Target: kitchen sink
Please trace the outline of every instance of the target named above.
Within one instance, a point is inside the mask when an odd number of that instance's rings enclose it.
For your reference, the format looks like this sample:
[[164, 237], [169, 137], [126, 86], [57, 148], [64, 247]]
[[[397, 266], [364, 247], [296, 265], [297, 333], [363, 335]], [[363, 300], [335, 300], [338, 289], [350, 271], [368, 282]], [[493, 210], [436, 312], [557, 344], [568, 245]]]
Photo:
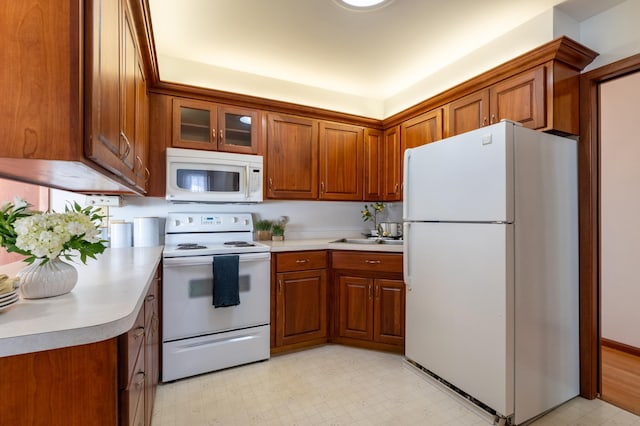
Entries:
[[403, 245], [403, 240], [382, 239], [374, 238], [342, 238], [329, 243], [338, 243], [355, 244], [374, 245], [378, 244], [393, 245]]

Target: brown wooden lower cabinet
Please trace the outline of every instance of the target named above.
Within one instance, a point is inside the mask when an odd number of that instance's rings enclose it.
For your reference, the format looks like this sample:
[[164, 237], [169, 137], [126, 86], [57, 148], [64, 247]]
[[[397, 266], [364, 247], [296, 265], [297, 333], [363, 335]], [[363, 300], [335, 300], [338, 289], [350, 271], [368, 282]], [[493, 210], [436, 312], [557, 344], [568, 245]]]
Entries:
[[[329, 251], [319, 250], [275, 253], [272, 264], [272, 284], [271, 353], [274, 354], [330, 342], [404, 353], [405, 313], [405, 287], [402, 277], [402, 253], [346, 251]], [[331, 258], [331, 273], [328, 274], [328, 252]], [[328, 284], [328, 275], [332, 278]]]
[[326, 343], [327, 339], [327, 254], [325, 250], [319, 251], [306, 251], [283, 253], [277, 253], [274, 257], [274, 267], [275, 273], [272, 282], [272, 304], [275, 315], [272, 319], [272, 329], [274, 335], [272, 341], [272, 353], [308, 346]]
[[334, 334], [332, 341], [340, 343], [404, 353], [405, 313], [405, 287], [402, 277], [402, 254], [366, 252], [333, 251], [332, 256], [334, 299], [333, 298]]
[[150, 426], [151, 422], [155, 393], [159, 379], [159, 315], [158, 310], [159, 288], [159, 268], [146, 296], [144, 304], [132, 329], [126, 334], [119, 336], [119, 395], [120, 404], [119, 409], [120, 425]]
[[128, 333], [99, 342], [0, 358], [0, 425], [61, 425], [70, 426], [103, 425], [107, 426], [126, 425], [150, 425], [155, 390], [159, 376], [159, 335], [157, 306], [159, 278], [157, 274], [134, 325]]
[[0, 358], [0, 425], [40, 425], [53, 424], [74, 426], [97, 425], [118, 425], [118, 383], [117, 379], [118, 365], [118, 337], [100, 342]]
[[403, 350], [404, 344], [405, 289], [403, 280], [367, 278], [356, 276], [337, 274], [339, 293], [339, 303], [338, 337], [352, 339], [397, 346], [397, 350]]

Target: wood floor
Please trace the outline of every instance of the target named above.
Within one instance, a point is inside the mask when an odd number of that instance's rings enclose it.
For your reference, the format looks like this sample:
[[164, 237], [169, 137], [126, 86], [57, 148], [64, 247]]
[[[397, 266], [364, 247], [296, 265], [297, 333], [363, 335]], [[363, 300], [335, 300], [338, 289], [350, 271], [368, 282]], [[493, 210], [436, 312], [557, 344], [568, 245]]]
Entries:
[[601, 399], [631, 412], [640, 416], [640, 356], [619, 350], [604, 344], [601, 347], [601, 370], [602, 374], [601, 391]]

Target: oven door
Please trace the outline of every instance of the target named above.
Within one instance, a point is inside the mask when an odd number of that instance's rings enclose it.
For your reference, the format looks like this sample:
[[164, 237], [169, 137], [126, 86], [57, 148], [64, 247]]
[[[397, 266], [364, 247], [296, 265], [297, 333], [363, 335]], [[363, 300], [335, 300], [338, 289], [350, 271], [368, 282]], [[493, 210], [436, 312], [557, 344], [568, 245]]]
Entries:
[[239, 255], [239, 280], [240, 304], [232, 307], [216, 308], [212, 305], [213, 271], [214, 256], [163, 258], [163, 342], [261, 325], [269, 324], [270, 318], [270, 253], [248, 253]]

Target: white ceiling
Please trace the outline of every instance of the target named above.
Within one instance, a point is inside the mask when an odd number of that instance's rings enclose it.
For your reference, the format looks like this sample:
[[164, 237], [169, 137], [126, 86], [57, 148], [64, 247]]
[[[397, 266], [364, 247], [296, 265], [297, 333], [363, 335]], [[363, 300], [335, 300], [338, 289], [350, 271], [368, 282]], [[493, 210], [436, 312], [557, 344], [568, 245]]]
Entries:
[[[247, 73], [271, 79], [373, 99], [385, 99], [422, 80], [440, 69], [557, 5], [564, 12], [579, 22], [619, 3], [624, 0], [464, 0], [394, 0], [387, 6], [378, 10], [358, 12], [341, 7], [333, 0], [149, 0], [161, 80], [163, 65], [162, 58], [176, 58], [234, 72]], [[224, 90], [224, 86], [210, 88]]]

